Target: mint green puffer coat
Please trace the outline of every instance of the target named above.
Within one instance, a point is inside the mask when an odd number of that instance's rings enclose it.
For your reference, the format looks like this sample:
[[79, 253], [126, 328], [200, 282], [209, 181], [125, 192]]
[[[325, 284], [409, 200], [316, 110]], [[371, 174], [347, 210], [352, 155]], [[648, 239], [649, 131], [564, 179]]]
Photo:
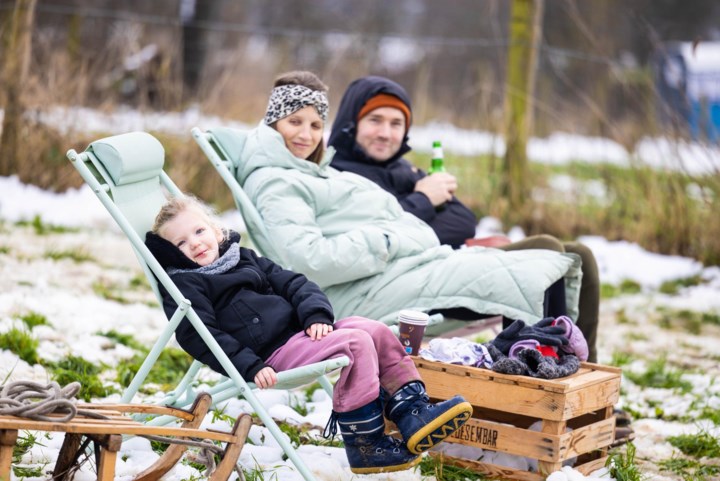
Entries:
[[238, 180], [262, 217], [272, 249], [279, 258], [273, 260], [287, 268], [304, 274], [319, 285], [329, 297], [338, 318], [351, 315], [359, 315], [386, 321], [393, 319], [401, 309], [429, 310], [463, 307], [479, 313], [504, 316], [533, 323], [542, 318], [544, 291], [558, 279], [565, 277], [569, 315], [575, 318], [580, 280], [579, 257], [545, 250], [504, 251], [479, 247], [456, 250], [440, 244], [433, 230], [421, 220], [405, 212], [393, 196], [363, 177], [334, 169], [329, 164], [333, 151], [329, 151], [320, 165], [292, 156], [278, 131], [262, 124], [252, 130], [216, 129], [212, 131], [238, 167]]

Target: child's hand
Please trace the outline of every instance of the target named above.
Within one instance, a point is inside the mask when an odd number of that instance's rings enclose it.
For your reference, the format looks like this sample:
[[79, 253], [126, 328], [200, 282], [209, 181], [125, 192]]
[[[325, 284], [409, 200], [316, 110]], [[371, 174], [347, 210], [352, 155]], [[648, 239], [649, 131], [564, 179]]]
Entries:
[[254, 378], [254, 381], [257, 387], [264, 389], [270, 388], [277, 383], [277, 375], [274, 369], [270, 367], [265, 367], [258, 372]]
[[333, 331], [333, 326], [327, 324], [321, 323], [315, 323], [305, 330], [306, 334], [313, 340], [320, 340], [328, 334]]

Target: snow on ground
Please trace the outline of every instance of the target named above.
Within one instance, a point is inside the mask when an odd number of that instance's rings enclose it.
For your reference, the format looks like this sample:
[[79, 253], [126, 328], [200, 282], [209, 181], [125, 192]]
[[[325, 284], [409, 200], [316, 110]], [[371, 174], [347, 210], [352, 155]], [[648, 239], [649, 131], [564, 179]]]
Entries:
[[[133, 277], [142, 275], [128, 243], [117, 229], [109, 228], [110, 220], [93, 194], [85, 188], [59, 195], [21, 184], [14, 178], [0, 178], [0, 219], [4, 219], [0, 233], [0, 333], [21, 325], [18, 317], [31, 311], [45, 315], [52, 325], [35, 327], [33, 334], [40, 342], [41, 357], [55, 361], [71, 353], [92, 361], [113, 365], [133, 355], [132, 349], [111, 342], [97, 333], [112, 330], [131, 335], [149, 345], [166, 322], [160, 309], [147, 304], [153, 300], [150, 292], [135, 293], [137, 302], [120, 303], [104, 299], [95, 292], [95, 285], [127, 286]], [[715, 381], [718, 375], [717, 354], [720, 350], [720, 333], [706, 328], [701, 336], [663, 328], [649, 318], [659, 305], [720, 314], [720, 268], [705, 268], [693, 259], [652, 254], [631, 243], [607, 241], [596, 236], [579, 239], [590, 246], [597, 257], [603, 282], [614, 284], [631, 278], [643, 286], [643, 293], [602, 302], [600, 362], [609, 362], [616, 351], [639, 353], [630, 368], [641, 371], [647, 362], [642, 353], [666, 353], [668, 360], [689, 367], [692, 392], [670, 396], [667, 389], [642, 389], [624, 379], [621, 405], [648, 417], [636, 421], [638, 458], [650, 460], [647, 469], [654, 479], [675, 479], [668, 472], [659, 473], [652, 461], [673, 456], [674, 448], [665, 441], [668, 436], [708, 429], [717, 435], [718, 429], [706, 422], [693, 424], [655, 419], [658, 408], [667, 416], [681, 417], [702, 396], [708, 406], [720, 407], [720, 389]], [[257, 444], [246, 446], [240, 461], [248, 470], [259, 464], [277, 474], [277, 480], [297, 480], [301, 478], [282, 458], [282, 452], [262, 427], [254, 426], [250, 436]], [[274, 417], [322, 426], [330, 411], [330, 401], [322, 391], [315, 392], [306, 417], [289, 408], [291, 393], [284, 391], [260, 392]], [[320, 480], [352, 479], [343, 449], [305, 445], [299, 450]], [[117, 479], [127, 479], [156, 457], [146, 440], [136, 439], [124, 445], [117, 468]], [[48, 375], [40, 365], [30, 366], [7, 351], [0, 351], [0, 378], [47, 380]], [[701, 286], [684, 289], [676, 296], [657, 294], [657, 286], [664, 280], [689, 277], [699, 273], [709, 281]], [[53, 436], [26, 454], [24, 463], [53, 462], [60, 446], [60, 436]], [[83, 227], [77, 231], [37, 236], [31, 226], [16, 226], [14, 222], [31, 219], [40, 214], [44, 223]], [[51, 260], [49, 252], [80, 252], [94, 260], [80, 263], [67, 259]], [[179, 465], [164, 479], [173, 480], [187, 479], [197, 473], [189, 466]], [[420, 480], [419, 472], [409, 471], [392, 475], [370, 476], [366, 479]], [[250, 410], [246, 401], [230, 401], [224, 412], [233, 416]], [[570, 479], [580, 474], [555, 472], [551, 479]], [[483, 219], [483, 228], [500, 228], [493, 219]], [[620, 310], [628, 320], [619, 323]], [[520, 462], [509, 458], [508, 464]]]
[[[71, 354], [113, 366], [135, 352], [97, 333], [113, 330], [131, 335], [149, 345], [167, 321], [148, 291], [127, 288], [135, 277], [142, 276], [130, 246], [88, 187], [56, 195], [19, 182], [15, 177], [0, 177], [0, 333], [22, 325], [19, 317], [31, 311], [46, 316], [51, 325], [35, 327], [33, 334], [40, 342], [41, 357], [54, 361]], [[620, 353], [629, 359], [627, 369], [639, 373], [661, 355], [670, 364], [681, 367], [693, 389], [684, 393], [655, 388], [641, 388], [624, 378], [620, 404], [642, 416], [635, 421], [637, 456], [650, 479], [681, 480], [679, 476], [659, 469], [657, 463], [678, 453], [667, 441], [667, 437], [706, 429], [718, 437], [718, 428], [707, 421], [689, 423], [682, 416], [693, 415], [703, 408], [720, 409], [720, 394], [717, 381], [720, 346], [720, 326], [703, 324], [699, 333], [693, 334], [672, 313], [683, 309], [720, 317], [720, 268], [703, 266], [691, 259], [653, 254], [630, 242], [609, 242], [602, 237], [589, 236], [578, 239], [590, 246], [597, 258], [602, 282], [615, 285], [630, 279], [642, 286], [641, 293], [603, 300], [601, 307], [600, 361], [607, 364]], [[559, 134], [546, 139], [534, 139], [530, 145], [531, 157], [544, 162], [565, 162], [577, 158], [623, 164], [646, 155], [658, 166], [664, 150], [669, 160], [691, 172], [720, 170], [719, 151], [698, 145], [676, 144], [646, 139], [631, 153], [607, 139], [591, 139]], [[47, 113], [43, 121], [77, 130], [119, 133], [132, 130], [161, 130], [186, 135], [192, 126], [232, 125], [242, 129], [248, 126], [202, 116], [195, 109], [179, 114], [141, 114], [126, 110], [107, 115], [81, 108]], [[413, 128], [412, 145], [424, 152], [439, 137], [450, 151], [467, 154], [503, 151], [503, 140], [486, 133], [469, 132], [440, 124]], [[283, 459], [281, 451], [262, 427], [254, 426], [250, 435], [256, 444], [246, 446], [240, 459], [246, 470], [260, 464], [279, 480], [300, 480], [298, 473]], [[274, 416], [321, 426], [331, 410], [329, 399], [321, 392], [315, 392], [306, 417], [289, 408], [295, 392], [275, 391], [260, 393]], [[320, 480], [352, 480], [343, 449], [303, 445], [299, 452]], [[118, 479], [128, 479], [156, 457], [145, 440], [136, 439], [124, 444], [117, 470]], [[41, 365], [30, 366], [8, 351], [0, 351], [0, 379], [49, 379]], [[61, 439], [54, 435], [25, 455], [24, 463], [54, 462]], [[660, 294], [657, 289], [664, 281], [698, 276], [705, 280], [701, 285], [682, 289], [675, 295]], [[43, 223], [79, 227], [77, 231], [37, 235], [31, 226], [18, 226], [19, 221], [31, 221], [38, 215]], [[366, 476], [368, 480], [420, 480], [419, 470], [386, 475]], [[164, 480], [180, 480], [199, 475], [191, 466], [178, 465]], [[98, 286], [118, 290], [130, 301], [122, 304], [100, 296]], [[229, 401], [225, 413], [233, 416], [250, 409], [244, 401]], [[482, 219], [478, 232], [504, 232], [495, 219]], [[551, 481], [586, 478], [573, 471], [552, 473]], [[229, 226], [242, 230], [237, 212], [223, 215]], [[82, 255], [91, 260], [79, 263], [57, 253]], [[522, 231], [512, 228], [507, 234], [515, 240], [523, 237]], [[77, 479], [90, 479], [93, 473], [85, 471]]]

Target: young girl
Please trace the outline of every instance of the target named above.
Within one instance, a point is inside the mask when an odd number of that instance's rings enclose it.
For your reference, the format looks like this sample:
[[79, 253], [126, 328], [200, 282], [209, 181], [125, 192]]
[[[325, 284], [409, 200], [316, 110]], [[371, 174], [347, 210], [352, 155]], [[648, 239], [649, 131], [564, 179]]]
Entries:
[[[327, 430], [334, 435], [339, 424], [351, 470], [356, 473], [386, 472], [406, 469], [420, 462], [419, 455], [451, 434], [471, 416], [472, 406], [459, 396], [437, 404], [431, 404], [414, 364], [390, 329], [382, 323], [360, 317], [349, 317], [335, 322], [331, 304], [318, 286], [302, 275], [282, 268], [270, 260], [256, 255], [253, 251], [239, 246], [240, 234], [221, 230], [208, 208], [192, 197], [176, 197], [164, 205], [157, 217], [152, 231], [146, 234], [146, 244], [206, 325], [244, 379], [254, 381], [259, 388], [271, 388], [277, 381], [277, 372], [344, 355], [349, 357], [351, 363], [343, 369], [334, 389], [333, 412]], [[219, 372], [225, 372], [186, 318], [176, 329], [177, 342], [192, 356]], [[385, 413], [400, 429], [404, 442], [385, 435], [381, 390], [392, 394], [384, 406]], [[307, 118], [295, 123], [289, 122], [288, 130], [296, 129], [296, 149], [306, 149]], [[166, 313], [171, 315], [178, 306], [165, 291], [163, 301]]]

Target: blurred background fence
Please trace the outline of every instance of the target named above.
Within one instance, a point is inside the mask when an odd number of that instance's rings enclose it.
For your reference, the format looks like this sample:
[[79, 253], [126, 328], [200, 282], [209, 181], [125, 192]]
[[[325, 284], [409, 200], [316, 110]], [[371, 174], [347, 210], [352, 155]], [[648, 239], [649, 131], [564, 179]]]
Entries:
[[[285, 70], [306, 69], [317, 72], [331, 88], [331, 117], [347, 84], [362, 74], [387, 75], [405, 86], [413, 97], [415, 124], [435, 121], [502, 134], [511, 1], [499, 0], [43, 0], [32, 0], [34, 15], [27, 71], [22, 87], [24, 115], [21, 150], [0, 175], [13, 175], [42, 187], [61, 190], [80, 183], [66, 167], [63, 152], [71, 147], [81, 148], [104, 132], [77, 131], [69, 118], [61, 131], [38, 120], [48, 108], [81, 106], [107, 112], [125, 106], [142, 111], [182, 111], [193, 107], [207, 114], [254, 124], [262, 117], [272, 79]], [[720, 50], [707, 50], [707, 45], [720, 38], [720, 3], [715, 0], [545, 0], [535, 79], [532, 136], [543, 137], [558, 131], [610, 138], [632, 151], [639, 140], [650, 135], [717, 143], [711, 81], [700, 81], [698, 52], [709, 52], [701, 65], [720, 64]], [[567, 167], [561, 173], [601, 180], [612, 199], [580, 204], [579, 197], [553, 202], [553, 197], [534, 195], [529, 209], [513, 216], [497, 185], [498, 163], [492, 159], [456, 159], [456, 171], [465, 173], [460, 195], [481, 215], [488, 213], [522, 224], [530, 233], [544, 231], [565, 237], [602, 231], [643, 242], [647, 248], [693, 255], [709, 260], [720, 260], [720, 228], [709, 212], [718, 206], [717, 172], [706, 175], [651, 173], [643, 167], [619, 175], [607, 166], [589, 170], [581, 165]], [[186, 135], [182, 138], [162, 136], [180, 185], [224, 207], [231, 205], [225, 191], [201, 162], [199, 152]], [[18, 53], [9, 40], [11, 19], [18, 0], [0, 0], [0, 59]], [[534, 169], [528, 174], [537, 191], [552, 191], [552, 171]], [[0, 87], [0, 106], [8, 107], [10, 90]], [[688, 185], [697, 185], [701, 195], [687, 196]], [[635, 179], [632, 189], [616, 177]], [[704, 96], [693, 99], [699, 81]], [[1, 86], [12, 83], [6, 69]]]

